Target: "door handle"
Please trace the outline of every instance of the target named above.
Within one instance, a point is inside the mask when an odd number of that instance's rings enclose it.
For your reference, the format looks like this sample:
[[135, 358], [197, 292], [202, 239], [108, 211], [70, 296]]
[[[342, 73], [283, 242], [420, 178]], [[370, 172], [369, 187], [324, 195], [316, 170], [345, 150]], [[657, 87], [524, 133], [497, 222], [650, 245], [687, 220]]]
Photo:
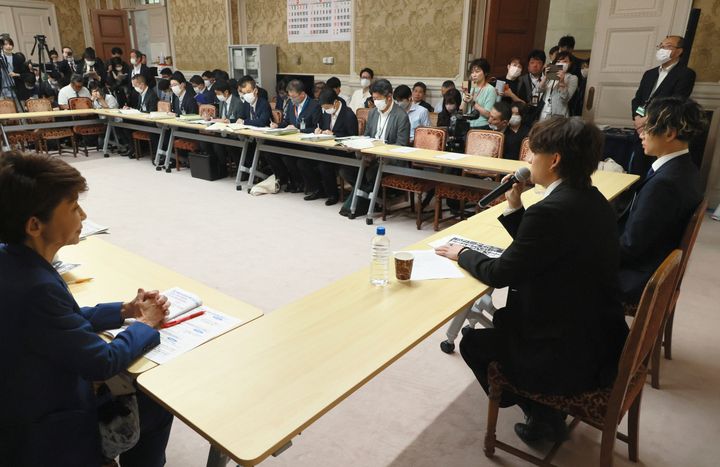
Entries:
[[586, 110], [590, 111], [592, 109], [594, 100], [595, 88], [591, 86], [588, 90], [586, 104]]

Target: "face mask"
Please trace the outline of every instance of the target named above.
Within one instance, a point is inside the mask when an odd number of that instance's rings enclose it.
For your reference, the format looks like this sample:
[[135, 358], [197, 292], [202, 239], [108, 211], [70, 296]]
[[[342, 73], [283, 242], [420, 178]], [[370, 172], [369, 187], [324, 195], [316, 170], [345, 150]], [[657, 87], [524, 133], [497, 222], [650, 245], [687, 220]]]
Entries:
[[562, 71], [566, 72], [568, 68], [569, 64], [564, 62], [559, 64], [562, 66]]
[[197, 94], [203, 93], [202, 92], [202, 90], [198, 87], [193, 87], [194, 92]]
[[205, 87], [210, 87], [212, 83], [211, 84], [210, 80], [204, 80], [204, 83]]
[[217, 98], [219, 102], [224, 102], [228, 99], [223, 95], [222, 94], [220, 95], [216, 95], [216, 99]]
[[512, 115], [509, 120], [509, 125], [513, 126], [517, 126], [520, 125], [522, 119], [520, 115]]
[[382, 112], [386, 109], [387, 105], [387, 101], [385, 99], [381, 99], [379, 100], [373, 100], [375, 107], [381, 112]]
[[179, 85], [177, 85], [171, 87], [172, 92], [177, 96], [179, 96], [181, 92], [181, 89]]
[[489, 127], [491, 130], [496, 131], [498, 130], [498, 127], [496, 125], [490, 124]]
[[27, 90], [33, 90], [34, 88], [35, 87], [31, 85], [27, 85], [25, 86]]
[[53, 80], [48, 80], [48, 82], [51, 86], [55, 86], [57, 85], [57, 81]]
[[136, 65], [137, 61], [137, 59], [136, 58], [132, 58], [131, 57], [130, 62], [132, 65]]
[[455, 105], [446, 105], [445, 108], [448, 113], [453, 113], [457, 110], [457, 106]]
[[95, 65], [95, 61], [93, 60], [86, 60], [86, 64], [91, 67]]
[[336, 110], [334, 107], [330, 107], [332, 108], [324, 109], [323, 109], [326, 114], [331, 115], [335, 114]]
[[370, 86], [370, 80], [365, 78], [362, 78], [360, 81], [360, 85], [362, 88], [366, 88]]
[[133, 88], [138, 94], [142, 94], [142, 93], [144, 90], [142, 88], [135, 86]]
[[520, 67], [516, 66], [511, 66], [508, 71], [506, 78], [510, 80], [514, 80], [515, 79], [521, 74], [521, 70]]
[[255, 102], [256, 98], [254, 94], [255, 93], [244, 93], [243, 96], [242, 95], [244, 101], [251, 105], [253, 105]]
[[660, 49], [656, 51], [656, 55], [655, 56], [656, 60], [662, 63], [663, 63], [670, 59], [671, 55], [671, 51], [667, 49]]
[[411, 105], [410, 101], [400, 101], [402, 102], [397, 102], [400, 107], [404, 110], [407, 110], [410, 106]]
[[588, 74], [588, 68], [584, 68], [582, 69], [581, 70], [581, 74], [583, 78], [587, 78]]
[[122, 67], [116, 67], [115, 70], [116, 72], [120, 72], [122, 71]]

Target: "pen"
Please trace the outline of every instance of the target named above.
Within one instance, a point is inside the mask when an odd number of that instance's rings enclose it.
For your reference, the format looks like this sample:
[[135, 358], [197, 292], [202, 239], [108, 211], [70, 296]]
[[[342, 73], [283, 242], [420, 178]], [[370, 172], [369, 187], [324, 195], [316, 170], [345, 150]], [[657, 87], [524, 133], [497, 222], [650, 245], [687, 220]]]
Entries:
[[66, 283], [69, 285], [84, 283], [88, 282], [93, 280], [92, 276], [88, 278], [84, 278], [72, 280]]
[[164, 323], [162, 326], [163, 329], [171, 327], [203, 315], [206, 311], [199, 311], [188, 316], [184, 317]]

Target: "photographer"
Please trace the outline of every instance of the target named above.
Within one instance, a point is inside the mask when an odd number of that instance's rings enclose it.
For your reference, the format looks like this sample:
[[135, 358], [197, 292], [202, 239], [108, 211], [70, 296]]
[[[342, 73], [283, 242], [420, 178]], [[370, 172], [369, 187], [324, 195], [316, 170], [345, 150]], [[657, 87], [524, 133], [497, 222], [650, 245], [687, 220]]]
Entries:
[[21, 75], [24, 71], [31, 71], [25, 64], [25, 57], [21, 54], [17, 53], [13, 53], [14, 47], [14, 41], [7, 35], [0, 36], [2, 40], [2, 60], [4, 64], [1, 69], [2, 77], [2, 97], [13, 99], [17, 90], [22, 88]]
[[572, 56], [568, 51], [558, 53], [552, 66], [547, 67], [544, 75], [540, 83], [540, 90], [544, 91], [543, 106], [540, 117], [541, 121], [546, 119], [553, 115], [568, 117], [570, 114], [569, 107], [569, 103], [578, 88], [578, 77], [570, 73], [568, 70], [572, 69]]

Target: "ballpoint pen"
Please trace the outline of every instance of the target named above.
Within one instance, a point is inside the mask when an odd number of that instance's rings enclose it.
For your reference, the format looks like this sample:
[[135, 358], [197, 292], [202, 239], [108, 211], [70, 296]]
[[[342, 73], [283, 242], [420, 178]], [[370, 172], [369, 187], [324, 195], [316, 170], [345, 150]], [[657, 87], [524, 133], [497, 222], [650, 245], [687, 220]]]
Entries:
[[92, 276], [88, 278], [83, 278], [72, 280], [66, 283], [69, 285], [73, 285], [76, 284], [85, 283], [93, 280]]
[[198, 311], [200, 312], [193, 313], [190, 315], [175, 320], [169, 321], [163, 324], [162, 327], [163, 329], [171, 327], [203, 315], [206, 311]]

